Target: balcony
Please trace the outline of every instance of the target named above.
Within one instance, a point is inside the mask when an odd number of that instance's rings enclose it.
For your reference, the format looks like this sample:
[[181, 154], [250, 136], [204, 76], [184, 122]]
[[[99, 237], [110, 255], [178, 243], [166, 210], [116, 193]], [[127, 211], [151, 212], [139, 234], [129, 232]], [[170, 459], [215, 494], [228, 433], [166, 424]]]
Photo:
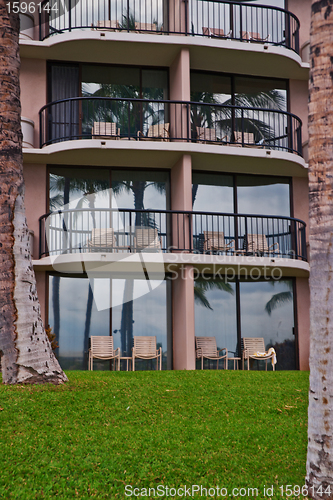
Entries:
[[285, 47], [299, 54], [299, 22], [296, 16], [286, 10], [275, 7], [256, 5], [226, 1], [200, 0], [169, 1], [165, 0], [92, 0], [69, 0], [64, 9], [60, 8], [58, 0], [44, 0], [41, 4], [39, 26], [39, 32], [40, 40], [59, 34], [76, 30], [86, 30], [143, 33], [159, 35], [176, 35], [217, 39], [224, 40], [236, 40], [247, 43], [266, 44]]
[[40, 111], [40, 147], [69, 140], [92, 139], [122, 141], [140, 141], [181, 142], [274, 150], [288, 152], [302, 156], [302, 147], [301, 120], [296, 116], [288, 112], [270, 109], [237, 106], [229, 104], [214, 104], [180, 101], [93, 97], [83, 97], [65, 99], [47, 104]]
[[43, 215], [40, 219], [39, 258], [69, 254], [93, 253], [136, 254], [143, 252], [166, 254], [187, 254], [245, 256], [279, 258], [307, 262], [306, 243], [306, 224], [296, 218], [241, 214], [176, 211], [166, 210], [92, 209], [64, 209]]

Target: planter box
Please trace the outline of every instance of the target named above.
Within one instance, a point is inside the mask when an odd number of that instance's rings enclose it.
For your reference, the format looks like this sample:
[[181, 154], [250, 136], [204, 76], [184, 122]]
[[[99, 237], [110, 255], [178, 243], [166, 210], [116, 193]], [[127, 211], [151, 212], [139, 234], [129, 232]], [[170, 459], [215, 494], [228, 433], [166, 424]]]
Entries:
[[24, 117], [21, 117], [21, 125], [23, 137], [22, 147], [25, 148], [33, 148], [34, 146], [34, 121]]

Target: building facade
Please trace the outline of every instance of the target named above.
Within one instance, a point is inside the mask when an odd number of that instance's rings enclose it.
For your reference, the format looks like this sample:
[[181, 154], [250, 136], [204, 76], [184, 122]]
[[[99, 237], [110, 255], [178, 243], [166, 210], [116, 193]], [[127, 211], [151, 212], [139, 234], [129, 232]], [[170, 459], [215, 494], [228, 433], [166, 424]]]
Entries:
[[87, 369], [90, 335], [112, 335], [123, 356], [130, 356], [134, 336], [154, 335], [163, 353], [163, 369], [196, 369], [195, 336], [215, 336], [219, 348], [226, 347], [231, 357], [240, 354], [242, 337], [264, 337], [266, 348], [275, 347], [278, 359], [277, 369], [308, 369], [309, 345], [307, 123], [309, 56], [310, 0], [279, 0], [242, 2], [193, 0], [72, 0], [68, 3], [50, 0], [20, 14], [21, 87], [24, 173], [26, 188], [26, 210], [43, 319], [57, 335], [59, 361], [64, 369]]

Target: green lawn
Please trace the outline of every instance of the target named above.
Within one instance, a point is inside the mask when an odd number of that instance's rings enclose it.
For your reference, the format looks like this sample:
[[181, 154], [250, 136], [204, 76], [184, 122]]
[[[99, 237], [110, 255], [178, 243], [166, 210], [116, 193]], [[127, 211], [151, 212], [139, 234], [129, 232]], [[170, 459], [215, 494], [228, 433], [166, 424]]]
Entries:
[[[156, 498], [184, 498], [182, 489], [176, 494], [172, 489], [166, 497], [167, 488], [179, 488], [200, 485], [204, 488], [213, 488], [206, 494], [205, 489], [188, 498], [225, 498], [217, 488], [228, 488], [228, 498], [282, 498], [278, 488], [283, 485], [304, 485], [307, 437], [308, 372], [262, 372], [213, 371], [128, 372], [68, 372], [69, 383], [63, 386], [0, 386], [1, 466], [0, 499], [79, 499], [154, 498], [153, 491], [146, 495], [141, 489], [156, 488]], [[241, 490], [238, 496], [231, 493], [233, 488], [258, 488], [258, 495], [246, 494]], [[264, 494], [264, 486], [274, 486], [274, 496]], [[144, 496], [130, 496], [136, 486]]]

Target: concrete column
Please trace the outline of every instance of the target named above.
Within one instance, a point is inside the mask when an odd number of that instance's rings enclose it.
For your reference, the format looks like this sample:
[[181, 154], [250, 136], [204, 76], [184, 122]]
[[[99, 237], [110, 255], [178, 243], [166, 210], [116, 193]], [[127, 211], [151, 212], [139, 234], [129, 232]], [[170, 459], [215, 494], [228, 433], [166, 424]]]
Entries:
[[309, 370], [309, 356], [310, 334], [310, 300], [309, 283], [307, 278], [296, 278], [296, 289], [297, 311], [298, 335], [299, 364], [300, 370]]
[[[193, 267], [189, 265], [184, 265], [179, 269], [177, 278], [172, 283], [173, 335], [173, 363], [174, 369], [195, 369], [195, 351], [194, 338], [195, 334], [194, 313], [194, 290]], [[171, 170], [171, 210], [192, 211], [192, 176], [191, 159], [190, 155], [184, 155]], [[173, 243], [180, 248], [189, 248], [191, 235], [189, 233], [188, 216], [180, 217], [175, 218], [173, 225]], [[181, 229], [177, 232], [177, 225]]]
[[306, 240], [308, 259], [310, 258], [309, 251], [309, 200], [308, 181], [307, 177], [302, 178], [298, 177], [294, 177], [292, 182], [293, 194], [294, 217], [303, 220], [306, 224]]
[[177, 370], [191, 370], [195, 369], [195, 343], [194, 338], [195, 334], [194, 313], [194, 291], [193, 266], [184, 266], [179, 270], [178, 277], [172, 283], [173, 307], [173, 368]]
[[[188, 49], [181, 49], [181, 50], [173, 62], [170, 67], [170, 99], [177, 101], [190, 101], [190, 55]], [[190, 138], [191, 136], [190, 111], [186, 105], [178, 104], [170, 104], [170, 133], [171, 137], [181, 140], [182, 139]]]

